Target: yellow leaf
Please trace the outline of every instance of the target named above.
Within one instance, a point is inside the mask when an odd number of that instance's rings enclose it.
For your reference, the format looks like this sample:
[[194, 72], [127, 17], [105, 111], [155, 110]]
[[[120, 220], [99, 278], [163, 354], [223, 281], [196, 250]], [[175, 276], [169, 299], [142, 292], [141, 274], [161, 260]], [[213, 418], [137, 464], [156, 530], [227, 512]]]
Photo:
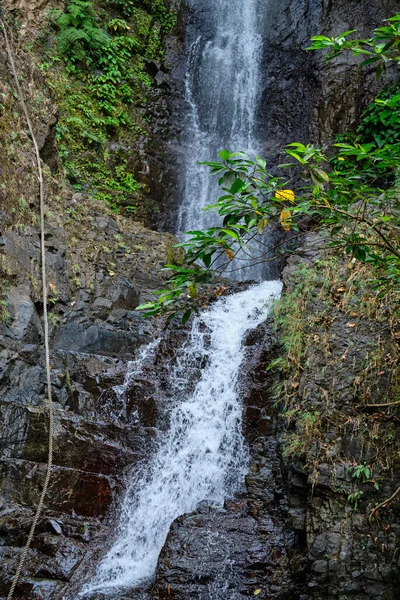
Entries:
[[275, 193], [275, 197], [280, 200], [288, 200], [293, 203], [295, 200], [295, 195], [293, 191], [291, 190], [280, 190]]
[[167, 594], [170, 595], [171, 595], [171, 588], [170, 584], [168, 584], [167, 589]]
[[234, 257], [234, 252], [230, 249], [225, 249], [225, 253], [226, 253], [230, 261], [232, 261]]
[[287, 209], [283, 209], [280, 215], [280, 222], [283, 229], [287, 232], [291, 230], [292, 224], [291, 211]]
[[330, 204], [327, 200], [326, 198], [321, 198], [322, 200], [326, 205], [327, 206], [330, 208], [332, 208]]
[[345, 161], [345, 158], [343, 157], [338, 157], [338, 160], [341, 161]]
[[256, 210], [255, 213], [260, 216], [262, 216], [262, 213], [261, 212]]
[[195, 298], [197, 294], [196, 285], [193, 283], [188, 286], [189, 297], [190, 296], [191, 298]]
[[262, 590], [261, 589], [257, 589], [255, 590], [254, 590], [253, 594], [256, 596], [260, 594]]
[[268, 223], [268, 220], [264, 218], [265, 219], [260, 220], [257, 225], [257, 230], [260, 235], [264, 230], [266, 227]]
[[114, 25], [114, 29], [116, 32], [117, 28], [117, 25]]

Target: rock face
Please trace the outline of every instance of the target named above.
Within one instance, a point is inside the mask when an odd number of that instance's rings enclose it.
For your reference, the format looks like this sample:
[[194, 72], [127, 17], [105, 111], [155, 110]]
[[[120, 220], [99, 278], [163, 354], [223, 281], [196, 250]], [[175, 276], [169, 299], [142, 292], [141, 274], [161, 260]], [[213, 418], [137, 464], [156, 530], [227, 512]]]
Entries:
[[267, 10], [263, 70], [263, 96], [260, 111], [260, 126], [265, 130], [263, 154], [275, 163], [285, 144], [296, 141], [326, 145], [330, 143], [334, 135], [356, 127], [360, 116], [384, 82], [392, 78], [394, 73], [388, 73], [381, 82], [377, 82], [373, 70], [359, 68], [360, 61], [348, 54], [328, 63], [323, 63], [323, 53], [306, 52], [311, 36], [320, 34], [334, 36], [351, 29], [356, 29], [358, 37], [369, 37], [373, 29], [399, 10], [399, 3], [395, 0], [385, 2], [364, 0], [360, 2], [300, 0], [295, 1], [283, 0], [283, 2], [268, 2]]
[[[135, 312], [136, 306], [162, 285], [161, 266], [174, 259], [173, 236], [148, 230], [139, 224], [114, 214], [106, 206], [68, 188], [45, 167], [46, 211], [46, 239], [51, 347], [52, 385], [55, 408], [54, 462], [52, 481], [41, 520], [16, 595], [21, 598], [50, 598], [60, 582], [68, 581], [85, 554], [88, 543], [120, 493], [124, 469], [148, 457], [154, 440], [154, 417], [138, 396], [132, 396], [128, 410], [124, 412], [113, 387], [123, 381], [127, 361], [134, 357], [138, 347], [154, 338], [156, 329]], [[0, 225], [0, 429], [0, 597], [6, 597], [42, 489], [47, 459], [48, 416], [44, 408], [45, 384], [39, 247], [38, 192], [31, 141], [25, 133], [23, 118], [13, 96], [13, 81], [8, 68], [6, 53], [0, 41], [0, 64], [2, 103], [2, 120], [7, 126], [0, 130], [0, 213], [2, 218]], [[24, 49], [15, 47], [17, 64], [43, 160], [58, 156], [48, 151], [52, 144], [56, 109], [44, 95], [45, 82]]]
[[[395, 506], [381, 511], [378, 518], [368, 519], [373, 508], [391, 496], [400, 484], [399, 464], [395, 456], [398, 448], [397, 418], [384, 406], [395, 392], [399, 358], [396, 323], [391, 320], [389, 307], [387, 315], [364, 310], [368, 300], [368, 284], [352, 272], [346, 260], [339, 259], [332, 264], [321, 252], [321, 238], [310, 234], [300, 256], [291, 258], [283, 274], [288, 296], [303, 285], [304, 303], [303, 319], [310, 324], [302, 330], [304, 349], [300, 369], [290, 369], [284, 382], [281, 401], [285, 403], [284, 430], [281, 439], [289, 487], [289, 525], [306, 541], [309, 566], [306, 576], [308, 598], [316, 599], [349, 597], [359, 600], [376, 598], [390, 600], [398, 597], [399, 576], [398, 561], [394, 557], [400, 534], [399, 514]], [[314, 275], [313, 284], [305, 283], [304, 274], [323, 268], [327, 268], [322, 276]], [[385, 445], [389, 436], [394, 446]], [[347, 297], [341, 296], [346, 288]]]
[[[323, 63], [323, 53], [306, 52], [311, 36], [321, 34], [332, 36], [354, 28], [361, 37], [369, 37], [373, 29], [399, 10], [399, 0], [349, 2], [345, 0], [326, 1], [308, 0], [284, 0], [260, 3], [265, 25], [261, 88], [262, 94], [258, 115], [258, 127], [263, 133], [263, 143], [258, 154], [266, 157], [272, 166], [280, 163], [285, 145], [293, 141], [329, 145], [335, 135], [347, 130], [354, 130], [362, 113], [382, 85], [395, 79], [395, 73], [389, 70], [378, 83], [373, 69], [359, 68], [360, 61], [349, 54], [329, 63]], [[179, 24], [170, 40], [166, 56], [167, 72], [161, 71], [158, 95], [161, 101], [154, 104], [154, 132], [158, 150], [154, 152], [154, 145], [149, 148], [153, 172], [156, 176], [151, 178], [151, 188], [159, 203], [161, 211], [156, 225], [164, 230], [175, 231], [176, 211], [183, 194], [181, 171], [183, 130], [189, 108], [184, 99], [188, 47], [185, 41], [185, 29], [188, 23], [193, 29], [200, 19], [193, 10], [186, 9], [184, 3], [179, 3]], [[206, 38], [208, 31], [201, 31]]]

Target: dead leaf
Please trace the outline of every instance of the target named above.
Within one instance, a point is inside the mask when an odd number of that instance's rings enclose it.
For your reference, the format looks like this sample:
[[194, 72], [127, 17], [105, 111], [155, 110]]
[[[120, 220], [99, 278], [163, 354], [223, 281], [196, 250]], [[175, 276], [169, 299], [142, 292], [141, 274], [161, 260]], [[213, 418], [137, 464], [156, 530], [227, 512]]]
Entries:
[[327, 199], [322, 197], [321, 199], [325, 204], [327, 206], [330, 208], [332, 208], [331, 204], [329, 203]]
[[287, 232], [291, 230], [292, 224], [292, 220], [291, 211], [287, 209], [283, 209], [280, 215], [280, 222], [283, 229]]
[[226, 286], [222, 286], [218, 288], [215, 293], [217, 297], [218, 296], [222, 296], [226, 290], [227, 288]]
[[352, 322], [348, 322], [346, 326], [350, 328], [354, 328], [356, 325], [356, 324]]
[[194, 298], [197, 296], [197, 292], [196, 285], [193, 283], [188, 286], [189, 297]]
[[266, 227], [268, 223], [268, 220], [264, 218], [265, 219], [260, 220], [257, 225], [257, 230], [260, 235], [264, 230]]

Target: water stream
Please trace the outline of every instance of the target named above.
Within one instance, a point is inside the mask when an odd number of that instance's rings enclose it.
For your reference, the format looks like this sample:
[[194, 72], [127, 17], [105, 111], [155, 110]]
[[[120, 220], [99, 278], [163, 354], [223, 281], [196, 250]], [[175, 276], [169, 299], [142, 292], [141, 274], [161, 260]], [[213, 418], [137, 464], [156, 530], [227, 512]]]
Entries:
[[[183, 143], [185, 149], [183, 164], [184, 190], [177, 223], [177, 233], [180, 237], [183, 232], [215, 225], [216, 215], [200, 210], [205, 206], [214, 202], [218, 196], [218, 187], [216, 177], [210, 177], [208, 167], [199, 167], [198, 162], [216, 160], [221, 149], [233, 151], [244, 151], [254, 158], [258, 151], [260, 135], [257, 119], [260, 97], [260, 75], [262, 48], [262, 26], [265, 3], [254, 0], [189, 0], [189, 4], [193, 9], [196, 17], [187, 29], [188, 65], [185, 86], [185, 95], [188, 112]], [[231, 270], [231, 275], [236, 279], [263, 279], [263, 265], [258, 265], [239, 271]]]
[[[169, 386], [176, 393], [171, 408], [169, 431], [162, 435], [158, 449], [143, 474], [133, 474], [120, 513], [117, 540], [102, 561], [93, 580], [84, 589], [80, 596], [88, 598], [97, 591], [114, 594], [120, 589], [137, 587], [153, 576], [156, 567], [158, 556], [173, 520], [180, 515], [194, 510], [199, 502], [206, 499], [220, 505], [242, 485], [248, 465], [248, 455], [242, 432], [242, 404], [236, 387], [239, 371], [244, 355], [242, 343], [246, 333], [265, 320], [271, 300], [280, 295], [281, 282], [265, 282], [247, 290], [219, 300], [194, 320], [188, 340], [179, 351], [170, 374]], [[191, 372], [193, 364], [204, 365], [194, 391], [187, 392], [192, 386], [190, 381], [183, 376], [186, 371]], [[132, 372], [141, 368], [139, 363], [127, 374], [127, 382], [132, 376]], [[140, 357], [149, 357], [145, 351]]]

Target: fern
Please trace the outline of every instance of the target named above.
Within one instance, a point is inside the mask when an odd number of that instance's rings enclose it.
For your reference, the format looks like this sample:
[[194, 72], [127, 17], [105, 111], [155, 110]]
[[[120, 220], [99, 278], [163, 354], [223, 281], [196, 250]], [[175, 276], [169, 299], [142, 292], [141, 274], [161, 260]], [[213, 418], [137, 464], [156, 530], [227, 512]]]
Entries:
[[61, 31], [57, 38], [57, 45], [58, 51], [62, 54], [66, 54], [71, 53], [78, 59], [83, 59], [86, 53], [83, 45], [89, 43], [89, 39], [86, 33], [72, 27], [70, 27], [62, 31]]
[[91, 2], [84, 0], [71, 0], [67, 6], [64, 13], [59, 16], [55, 22], [60, 31], [57, 37], [57, 47], [59, 52], [64, 55], [68, 54], [70, 60], [82, 60], [91, 56], [95, 58], [99, 56], [103, 47], [109, 42], [110, 38], [108, 34], [103, 30], [97, 27], [95, 21], [95, 15]]

